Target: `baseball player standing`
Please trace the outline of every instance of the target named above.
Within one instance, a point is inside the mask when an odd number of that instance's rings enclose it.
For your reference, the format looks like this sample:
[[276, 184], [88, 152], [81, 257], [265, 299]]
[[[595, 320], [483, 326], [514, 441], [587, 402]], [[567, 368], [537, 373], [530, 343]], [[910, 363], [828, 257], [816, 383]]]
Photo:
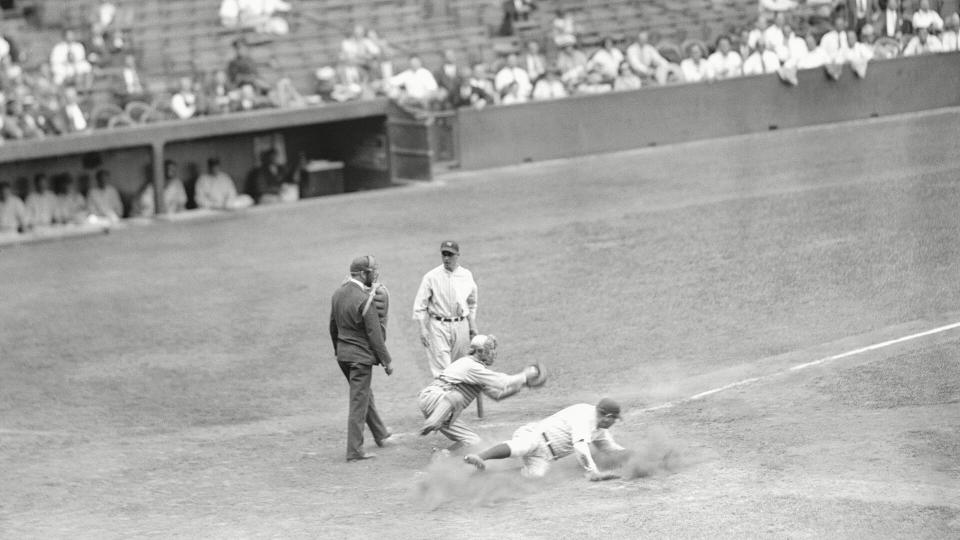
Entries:
[[591, 455], [590, 443], [604, 450], [621, 451], [625, 449], [614, 441], [608, 429], [620, 418], [620, 404], [609, 398], [602, 398], [596, 406], [585, 403], [570, 406], [539, 422], [530, 423], [516, 430], [510, 440], [496, 445], [476, 454], [468, 454], [463, 460], [481, 470], [485, 470], [485, 460], [518, 457], [523, 459], [522, 475], [526, 477], [543, 477], [553, 461], [575, 453], [578, 461], [585, 470], [588, 480], [595, 481], [617, 478], [616, 474], [600, 471]]
[[414, 301], [412, 317], [420, 323], [420, 340], [426, 351], [432, 375], [436, 378], [453, 360], [466, 356], [472, 338], [478, 334], [476, 319], [478, 287], [470, 271], [459, 265], [460, 250], [457, 242], [448, 240], [441, 243], [442, 264], [426, 273], [423, 277]]

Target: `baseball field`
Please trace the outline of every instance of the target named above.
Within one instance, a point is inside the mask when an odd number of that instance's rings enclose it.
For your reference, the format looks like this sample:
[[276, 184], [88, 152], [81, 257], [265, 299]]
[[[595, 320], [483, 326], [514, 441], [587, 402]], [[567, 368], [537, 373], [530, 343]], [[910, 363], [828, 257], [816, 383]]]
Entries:
[[[770, 133], [449, 176], [433, 183], [331, 197], [219, 219], [132, 227], [101, 236], [2, 249], [0, 260], [0, 538], [546, 538], [959, 538], [960, 529], [960, 110]], [[439, 434], [420, 438], [416, 395], [431, 377], [409, 310], [421, 275], [440, 263], [439, 242], [459, 240], [462, 264], [473, 271], [480, 288], [479, 330], [498, 336], [501, 353], [494, 368], [511, 373], [538, 359], [551, 369], [547, 385], [486, 406], [485, 419], [469, 408], [464, 417], [491, 443], [568, 405], [613, 396], [624, 406], [624, 418], [611, 431], [635, 453], [617, 481], [585, 482], [572, 457], [556, 463], [545, 480], [523, 481], [515, 461], [495, 462], [482, 474], [453, 459], [431, 462], [431, 449], [445, 442]], [[400, 436], [374, 460], [344, 463], [347, 386], [333, 358], [327, 330], [330, 295], [344, 278], [351, 257], [375, 253], [392, 296], [387, 338], [397, 369], [391, 378], [376, 369], [374, 387], [380, 412]]]

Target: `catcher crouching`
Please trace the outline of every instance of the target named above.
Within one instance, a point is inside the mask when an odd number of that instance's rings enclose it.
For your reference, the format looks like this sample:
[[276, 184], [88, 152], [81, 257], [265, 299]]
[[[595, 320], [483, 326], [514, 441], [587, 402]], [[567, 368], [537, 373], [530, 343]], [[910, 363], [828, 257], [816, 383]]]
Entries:
[[540, 387], [546, 382], [546, 376], [540, 364], [527, 366], [521, 372], [511, 375], [494, 371], [488, 368], [495, 362], [497, 354], [497, 339], [491, 335], [477, 335], [471, 341], [468, 355], [457, 359], [442, 371], [433, 382], [419, 393], [419, 407], [425, 419], [419, 434], [426, 435], [437, 430], [453, 442], [449, 451], [478, 444], [482, 439], [460, 419], [460, 414], [482, 392], [492, 399], [499, 401], [515, 394], [525, 387]]

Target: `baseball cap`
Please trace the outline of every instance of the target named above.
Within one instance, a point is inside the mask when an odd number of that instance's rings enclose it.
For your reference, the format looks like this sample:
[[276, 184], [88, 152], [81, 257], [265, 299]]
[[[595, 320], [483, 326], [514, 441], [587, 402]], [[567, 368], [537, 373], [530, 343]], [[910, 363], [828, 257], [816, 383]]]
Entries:
[[597, 405], [597, 409], [601, 414], [613, 417], [619, 419], [620, 417], [621, 407], [616, 401], [607, 397], [603, 397]]
[[357, 273], [372, 269], [376, 267], [376, 263], [375, 259], [371, 254], [354, 258], [350, 265], [350, 273]]
[[456, 254], [459, 254], [459, 246], [457, 242], [449, 240], [442, 242], [440, 248], [440, 252], [446, 251], [450, 251]]

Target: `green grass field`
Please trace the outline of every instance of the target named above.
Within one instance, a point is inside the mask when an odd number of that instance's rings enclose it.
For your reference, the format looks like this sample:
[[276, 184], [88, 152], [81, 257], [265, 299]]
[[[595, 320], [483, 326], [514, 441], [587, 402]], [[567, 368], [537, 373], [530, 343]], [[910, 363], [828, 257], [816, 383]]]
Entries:
[[[960, 321], [960, 111], [951, 111], [756, 135], [450, 176], [432, 184], [331, 197], [209, 221], [133, 227], [104, 236], [2, 248], [0, 261], [3, 284], [0, 339], [0, 538], [717, 538], [948, 538], [960, 535], [960, 329], [944, 331], [793, 372], [790, 367]], [[487, 406], [487, 418], [465, 415], [490, 443], [569, 404], [613, 395], [627, 410], [615, 433], [649, 462], [644, 476], [592, 485], [581, 478], [572, 459], [559, 462], [543, 482], [524, 482], [511, 461], [478, 475], [454, 461], [430, 464], [430, 450], [443, 439], [409, 435], [370, 462], [344, 464], [347, 386], [335, 363], [327, 331], [330, 298], [355, 255], [376, 254], [392, 299], [388, 338], [397, 372], [389, 379], [378, 369], [374, 385], [381, 412], [396, 431], [410, 434], [421, 424], [415, 396], [431, 377], [409, 312], [421, 274], [439, 263], [438, 242], [455, 238], [480, 287], [480, 328], [500, 338], [499, 370], [512, 372], [538, 358], [551, 368], [548, 386]], [[688, 397], [751, 378], [759, 380], [690, 401]]]

